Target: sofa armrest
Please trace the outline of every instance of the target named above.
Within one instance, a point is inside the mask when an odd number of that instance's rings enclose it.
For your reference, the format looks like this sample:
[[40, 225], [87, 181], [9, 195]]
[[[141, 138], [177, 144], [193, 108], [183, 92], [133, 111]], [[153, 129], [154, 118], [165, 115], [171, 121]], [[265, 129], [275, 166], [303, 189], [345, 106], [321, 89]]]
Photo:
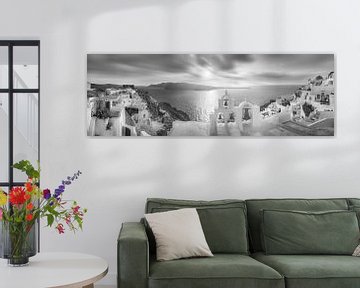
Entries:
[[119, 235], [117, 245], [117, 251], [118, 253], [117, 258], [118, 288], [146, 288], [147, 286], [149, 270], [149, 247], [148, 240], [144, 225], [140, 223], [123, 223]]

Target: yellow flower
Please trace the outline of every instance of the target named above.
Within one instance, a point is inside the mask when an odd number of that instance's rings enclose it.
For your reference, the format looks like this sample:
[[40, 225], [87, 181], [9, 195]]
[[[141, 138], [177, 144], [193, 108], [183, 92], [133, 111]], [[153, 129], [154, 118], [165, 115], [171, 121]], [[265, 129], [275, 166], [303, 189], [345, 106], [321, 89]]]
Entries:
[[3, 206], [7, 204], [7, 197], [5, 193], [0, 189], [0, 206]]

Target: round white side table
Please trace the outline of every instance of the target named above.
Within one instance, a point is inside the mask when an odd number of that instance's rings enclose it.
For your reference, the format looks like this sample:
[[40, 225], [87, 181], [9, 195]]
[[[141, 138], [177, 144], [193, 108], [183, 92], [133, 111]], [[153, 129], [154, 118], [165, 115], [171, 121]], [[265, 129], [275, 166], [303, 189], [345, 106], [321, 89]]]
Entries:
[[93, 288], [93, 284], [105, 276], [108, 271], [108, 265], [106, 261], [99, 257], [85, 254], [64, 252], [64, 253], [56, 252], [58, 253], [39, 253], [35, 256], [30, 258], [29, 266], [17, 267], [11, 267], [7, 266], [7, 260], [0, 259], [0, 287], [13, 288]]

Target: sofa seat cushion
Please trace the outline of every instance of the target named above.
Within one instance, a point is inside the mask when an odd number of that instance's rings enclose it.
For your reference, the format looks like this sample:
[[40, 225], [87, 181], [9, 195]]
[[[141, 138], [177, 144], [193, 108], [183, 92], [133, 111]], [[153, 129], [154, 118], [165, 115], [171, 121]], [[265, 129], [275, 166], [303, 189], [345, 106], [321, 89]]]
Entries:
[[231, 288], [242, 287], [253, 288], [285, 288], [284, 278], [278, 272], [246, 255], [224, 254], [215, 254], [212, 258], [197, 258], [176, 260], [172, 261], [160, 262], [155, 261], [154, 259], [150, 261], [149, 278], [149, 288], [160, 288], [164, 287], [179, 288], [210, 288], [214, 287]]
[[251, 256], [257, 260], [273, 268], [285, 277], [286, 288], [316, 288], [320, 287], [333, 288], [356, 288], [360, 287], [360, 258], [351, 256], [325, 255], [266, 255], [263, 253], [256, 253]]

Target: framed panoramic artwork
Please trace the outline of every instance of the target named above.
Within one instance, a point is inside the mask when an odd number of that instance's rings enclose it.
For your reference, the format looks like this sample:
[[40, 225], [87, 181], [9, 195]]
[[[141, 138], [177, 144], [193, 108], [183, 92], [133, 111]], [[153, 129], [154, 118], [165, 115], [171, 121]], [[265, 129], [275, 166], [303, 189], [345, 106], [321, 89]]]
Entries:
[[107, 137], [128, 136], [175, 136], [179, 137], [220, 136], [241, 137], [248, 136], [334, 136], [336, 95], [335, 91], [334, 54], [87, 54], [87, 136], [103, 136]]

